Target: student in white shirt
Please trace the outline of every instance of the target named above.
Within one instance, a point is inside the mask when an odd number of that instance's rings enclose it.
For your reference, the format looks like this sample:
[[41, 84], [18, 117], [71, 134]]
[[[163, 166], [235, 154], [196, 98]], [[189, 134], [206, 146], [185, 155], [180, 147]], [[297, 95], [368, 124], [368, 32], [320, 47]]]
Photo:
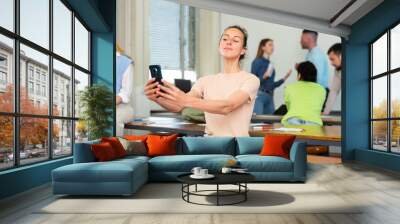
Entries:
[[330, 85], [330, 89], [328, 97], [325, 108], [323, 112], [324, 115], [329, 115], [332, 109], [335, 102], [337, 96], [341, 90], [341, 62], [342, 48], [340, 43], [336, 43], [330, 47], [328, 51], [328, 55], [331, 65], [335, 67], [335, 73], [333, 77], [332, 81]]
[[116, 136], [123, 136], [124, 124], [132, 119], [134, 115], [133, 112], [133, 108], [130, 102], [131, 100], [133, 85], [133, 61], [128, 57], [122, 54], [123, 50], [117, 45], [116, 70], [116, 94], [117, 92], [116, 99]]

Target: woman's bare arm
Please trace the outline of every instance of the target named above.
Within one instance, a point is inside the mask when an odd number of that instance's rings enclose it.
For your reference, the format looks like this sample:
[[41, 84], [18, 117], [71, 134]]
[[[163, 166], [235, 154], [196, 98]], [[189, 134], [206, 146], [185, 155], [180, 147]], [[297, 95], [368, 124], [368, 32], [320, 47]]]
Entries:
[[233, 93], [225, 100], [208, 100], [202, 99], [198, 96], [196, 92], [191, 91], [192, 94], [186, 94], [181, 91], [177, 88], [168, 82], [164, 82], [164, 86], [160, 85], [158, 87], [159, 89], [157, 93], [161, 96], [162, 101], [167, 104], [172, 104], [179, 105], [176, 107], [182, 108], [189, 107], [201, 110], [206, 112], [225, 115], [228, 114], [234, 110], [250, 100], [249, 94], [242, 90], [238, 90]]
[[[145, 86], [144, 91], [145, 94], [148, 99], [153, 101], [154, 102], [155, 102], [167, 110], [173, 112], [180, 112], [183, 108], [182, 106], [172, 101], [169, 101], [165, 100], [156, 93], [161, 89], [157, 86], [159, 85], [155, 80], [154, 78], [149, 80], [148, 81]], [[187, 95], [191, 97], [200, 97], [198, 93], [193, 90], [186, 94]]]

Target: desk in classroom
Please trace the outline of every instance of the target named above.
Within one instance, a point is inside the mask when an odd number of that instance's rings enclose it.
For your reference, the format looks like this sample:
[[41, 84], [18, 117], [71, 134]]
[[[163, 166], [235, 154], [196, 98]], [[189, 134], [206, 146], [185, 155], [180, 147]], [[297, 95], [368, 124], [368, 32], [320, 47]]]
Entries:
[[[301, 132], [284, 132], [272, 130], [272, 129], [282, 127], [282, 124], [279, 123], [269, 124], [262, 125], [261, 131], [250, 126], [249, 133], [250, 136], [255, 136], [262, 137], [269, 133], [278, 134], [291, 134], [296, 135], [298, 140], [305, 141], [309, 144], [328, 145], [335, 145], [340, 146], [341, 140], [341, 126], [336, 125], [330, 126], [293, 126], [293, 127], [305, 129]], [[152, 132], [164, 132], [177, 133], [192, 136], [203, 136], [205, 132], [205, 124], [200, 124], [192, 123], [179, 118], [163, 117], [149, 117], [142, 120], [144, 121], [134, 121], [125, 124], [125, 129], [144, 130]]]
[[192, 123], [179, 118], [165, 117], [149, 117], [142, 120], [144, 121], [136, 121], [130, 122], [125, 124], [125, 129], [144, 130], [152, 132], [166, 132], [177, 133], [185, 135], [196, 136], [203, 136], [205, 132], [205, 124], [200, 124]]
[[300, 126], [302, 125], [296, 126], [285, 126], [291, 128], [301, 128], [304, 130], [300, 132], [295, 132], [277, 131], [272, 129], [278, 128], [283, 126], [279, 123], [274, 123], [274, 124], [262, 126], [262, 130], [258, 130], [250, 129], [249, 133], [251, 137], [252, 136], [264, 137], [267, 134], [288, 134], [295, 135], [297, 140], [304, 141], [311, 145], [324, 145], [341, 146], [341, 126], [336, 125], [328, 126]]

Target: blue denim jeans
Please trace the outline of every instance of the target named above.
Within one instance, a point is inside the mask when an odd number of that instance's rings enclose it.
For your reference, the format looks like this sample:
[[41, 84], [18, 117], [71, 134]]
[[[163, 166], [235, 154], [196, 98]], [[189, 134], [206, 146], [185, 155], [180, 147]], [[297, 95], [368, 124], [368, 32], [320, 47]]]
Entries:
[[306, 125], [315, 126], [319, 126], [319, 124], [314, 122], [308, 121], [303, 120], [295, 117], [290, 117], [292, 118], [287, 119], [287, 123], [291, 125]]
[[273, 96], [270, 94], [263, 91], [258, 91], [253, 112], [258, 115], [259, 114], [273, 114], [275, 110]]

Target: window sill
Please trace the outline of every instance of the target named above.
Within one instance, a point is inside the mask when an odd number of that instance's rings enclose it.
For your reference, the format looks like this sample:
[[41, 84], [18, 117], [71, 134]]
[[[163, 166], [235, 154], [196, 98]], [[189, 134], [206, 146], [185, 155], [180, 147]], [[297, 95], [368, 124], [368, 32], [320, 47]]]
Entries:
[[18, 172], [29, 169], [42, 166], [44, 165], [48, 165], [54, 163], [65, 161], [71, 159], [72, 161], [73, 156], [69, 156], [65, 157], [62, 157], [62, 158], [45, 161], [33, 164], [21, 166], [22, 167], [11, 168], [6, 170], [0, 171], [0, 176], [3, 175], [9, 174], [11, 173]]

